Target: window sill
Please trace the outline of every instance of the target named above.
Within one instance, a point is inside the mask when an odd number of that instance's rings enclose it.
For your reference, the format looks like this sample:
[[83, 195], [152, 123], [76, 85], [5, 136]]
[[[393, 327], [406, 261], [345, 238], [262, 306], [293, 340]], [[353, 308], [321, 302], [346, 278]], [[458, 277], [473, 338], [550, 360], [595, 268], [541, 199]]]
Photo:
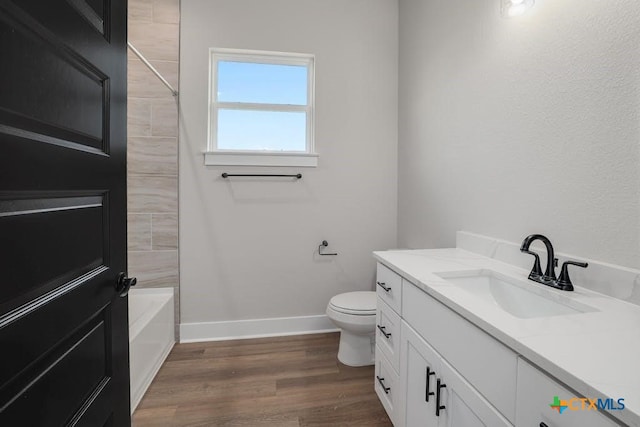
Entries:
[[204, 153], [205, 161], [205, 166], [273, 166], [284, 167], [288, 166], [295, 167], [317, 167], [318, 159], [318, 154], [312, 153], [275, 153], [253, 152], [240, 152], [210, 151]]

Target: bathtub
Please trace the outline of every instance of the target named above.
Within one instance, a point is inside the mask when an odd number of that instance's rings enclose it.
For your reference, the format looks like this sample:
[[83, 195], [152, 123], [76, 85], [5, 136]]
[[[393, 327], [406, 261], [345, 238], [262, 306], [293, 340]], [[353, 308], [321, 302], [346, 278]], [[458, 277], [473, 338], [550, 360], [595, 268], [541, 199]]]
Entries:
[[154, 288], [152, 289], [139, 289], [131, 290], [129, 294], [129, 324], [131, 412], [132, 414], [175, 343], [174, 320], [174, 303], [173, 288]]

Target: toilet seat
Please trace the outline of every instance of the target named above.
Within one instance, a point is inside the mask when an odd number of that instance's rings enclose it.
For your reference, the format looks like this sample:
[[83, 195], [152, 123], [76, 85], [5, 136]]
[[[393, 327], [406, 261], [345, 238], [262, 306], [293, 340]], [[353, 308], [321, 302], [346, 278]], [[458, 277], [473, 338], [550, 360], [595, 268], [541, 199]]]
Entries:
[[329, 305], [331, 309], [337, 312], [350, 315], [365, 316], [376, 316], [376, 296], [375, 292], [370, 292], [362, 291], [360, 292], [350, 292], [337, 295], [330, 299]]

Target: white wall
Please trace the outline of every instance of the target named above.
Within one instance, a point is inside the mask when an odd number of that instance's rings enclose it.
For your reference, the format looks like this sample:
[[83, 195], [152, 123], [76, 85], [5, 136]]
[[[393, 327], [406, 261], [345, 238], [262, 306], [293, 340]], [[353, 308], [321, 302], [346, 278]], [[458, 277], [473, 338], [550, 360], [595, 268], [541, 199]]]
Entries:
[[[180, 254], [182, 323], [212, 322], [283, 317], [322, 315], [331, 296], [341, 292], [373, 289], [375, 265], [370, 252], [396, 246], [397, 178], [397, 95], [398, 15], [397, 2], [392, 0], [182, 0], [180, 78], [181, 100], [180, 167]], [[208, 47], [238, 48], [309, 53], [316, 55], [316, 150], [320, 155], [318, 168], [204, 167], [202, 152], [206, 149], [207, 125]], [[222, 171], [241, 173], [303, 173], [303, 180], [222, 180], [220, 175]], [[333, 258], [314, 255], [323, 238], [340, 254]]]
[[536, 231], [548, 235], [558, 251], [637, 268], [640, 263], [640, 1], [570, 1], [537, 0], [530, 14], [516, 19], [500, 18], [500, 0], [400, 0], [399, 189], [399, 243], [400, 247], [454, 247], [455, 230], [467, 230], [516, 242]]

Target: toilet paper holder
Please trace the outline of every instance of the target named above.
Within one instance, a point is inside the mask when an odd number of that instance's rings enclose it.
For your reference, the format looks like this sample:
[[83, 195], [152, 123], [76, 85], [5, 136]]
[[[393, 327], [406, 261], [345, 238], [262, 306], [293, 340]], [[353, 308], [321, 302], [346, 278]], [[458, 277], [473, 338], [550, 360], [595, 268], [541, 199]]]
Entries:
[[332, 256], [339, 255], [336, 253], [322, 253], [322, 248], [328, 246], [328, 242], [325, 240], [323, 240], [319, 246], [318, 248], [318, 252], [320, 256]]

